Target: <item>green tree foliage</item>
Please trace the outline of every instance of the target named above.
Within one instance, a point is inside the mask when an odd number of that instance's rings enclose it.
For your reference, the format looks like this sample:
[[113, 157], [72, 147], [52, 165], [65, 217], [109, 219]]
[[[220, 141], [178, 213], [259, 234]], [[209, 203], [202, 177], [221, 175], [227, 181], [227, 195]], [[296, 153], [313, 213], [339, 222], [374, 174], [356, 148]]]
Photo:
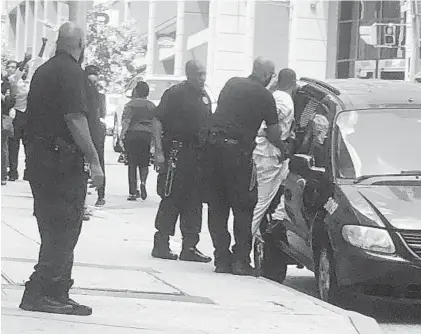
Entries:
[[138, 38], [136, 28], [136, 22], [133, 20], [124, 22], [120, 26], [116, 27], [108, 24], [103, 24], [98, 21], [95, 14], [101, 11], [97, 8], [87, 16], [87, 46], [85, 52], [85, 63], [88, 65], [95, 65], [99, 67], [101, 71], [100, 81], [102, 81], [105, 91], [111, 93], [122, 92], [129, 81], [137, 74], [145, 71], [145, 65], [136, 61], [139, 56], [145, 53], [146, 45], [146, 41]]
[[11, 54], [8, 48], [7, 41], [6, 31], [2, 25], [1, 34], [1, 67], [3, 72], [6, 68], [6, 64], [8, 60], [12, 59]]

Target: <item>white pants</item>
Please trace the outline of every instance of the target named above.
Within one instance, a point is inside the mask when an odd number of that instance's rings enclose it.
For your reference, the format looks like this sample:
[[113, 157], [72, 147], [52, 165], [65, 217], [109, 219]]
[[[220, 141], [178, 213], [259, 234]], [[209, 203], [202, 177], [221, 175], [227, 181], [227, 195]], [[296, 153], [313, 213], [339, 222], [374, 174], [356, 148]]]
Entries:
[[[252, 226], [252, 233], [253, 237], [261, 238], [259, 227], [264, 216], [269, 208], [270, 205], [277, 193], [281, 185], [286, 178], [289, 172], [288, 168], [289, 160], [288, 159], [280, 163], [277, 157], [267, 157], [259, 155], [254, 155], [254, 159], [257, 169], [258, 197], [258, 202], [255, 207], [254, 212]], [[284, 200], [282, 195], [281, 201], [272, 216], [274, 220], [282, 220], [287, 218], [284, 205]]]

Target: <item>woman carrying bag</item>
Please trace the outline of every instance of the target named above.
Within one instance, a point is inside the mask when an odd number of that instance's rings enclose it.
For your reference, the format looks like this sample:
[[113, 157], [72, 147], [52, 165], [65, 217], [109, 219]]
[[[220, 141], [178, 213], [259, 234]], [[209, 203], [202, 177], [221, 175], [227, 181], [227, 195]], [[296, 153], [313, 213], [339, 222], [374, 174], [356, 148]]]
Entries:
[[[152, 127], [153, 111], [155, 106], [151, 101], [147, 100], [149, 93], [149, 87], [147, 83], [142, 81], [137, 84], [132, 93], [132, 100], [125, 105], [122, 117], [122, 127], [121, 138], [124, 146], [124, 150], [127, 154], [128, 166], [129, 195], [128, 200], [133, 201], [140, 197], [144, 200], [147, 198], [146, 183], [149, 170], [150, 155], [152, 132]], [[138, 168], [140, 175], [140, 192], [137, 186], [137, 172]]]

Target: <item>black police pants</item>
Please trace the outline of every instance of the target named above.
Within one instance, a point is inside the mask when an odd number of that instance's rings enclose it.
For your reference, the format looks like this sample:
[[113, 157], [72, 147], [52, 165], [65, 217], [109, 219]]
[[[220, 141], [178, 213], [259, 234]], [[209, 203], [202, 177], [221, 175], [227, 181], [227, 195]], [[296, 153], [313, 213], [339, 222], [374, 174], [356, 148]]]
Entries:
[[[225, 265], [229, 264], [233, 261], [238, 261], [250, 263], [250, 254], [252, 247], [252, 234], [251, 230], [254, 208], [257, 202], [257, 188], [255, 170], [253, 166], [252, 154], [252, 150], [243, 148], [236, 146], [214, 146], [209, 148], [206, 160], [208, 175], [208, 204], [209, 208], [208, 215], [208, 219], [209, 229], [214, 247], [215, 265]], [[228, 230], [228, 221], [230, 209], [232, 210], [234, 217], [234, 234], [235, 244], [230, 252], [231, 236]]]
[[53, 297], [66, 296], [73, 283], [71, 276], [73, 264], [74, 250], [80, 236], [87, 185], [87, 175], [81, 172], [74, 175], [64, 177], [39, 180], [33, 177], [30, 178], [30, 184], [34, 199], [34, 205], [41, 241], [38, 263], [34, 268], [35, 270], [26, 285], [32, 294], [45, 295]]
[[155, 221], [155, 225], [157, 232], [155, 240], [158, 244], [157, 246], [168, 247], [169, 237], [175, 235], [175, 228], [178, 218], [180, 218], [180, 227], [183, 238], [183, 247], [186, 248], [196, 247], [198, 243], [202, 225], [202, 203], [200, 189], [202, 181], [201, 176], [200, 160], [201, 154], [199, 149], [186, 147], [181, 149], [173, 182], [171, 194], [166, 198], [164, 191], [166, 177], [166, 173], [162, 173], [158, 175], [158, 194], [162, 199], [159, 206]]
[[14, 177], [18, 177], [18, 161], [20, 146], [21, 140], [24, 147], [26, 157], [26, 143], [27, 145], [26, 138], [25, 129], [27, 122], [27, 116], [26, 112], [22, 112], [16, 109], [16, 115], [13, 121], [14, 131], [14, 136], [9, 138], [9, 176]]
[[8, 150], [8, 137], [2, 130], [1, 135], [1, 181], [6, 181], [7, 179], [7, 170]]

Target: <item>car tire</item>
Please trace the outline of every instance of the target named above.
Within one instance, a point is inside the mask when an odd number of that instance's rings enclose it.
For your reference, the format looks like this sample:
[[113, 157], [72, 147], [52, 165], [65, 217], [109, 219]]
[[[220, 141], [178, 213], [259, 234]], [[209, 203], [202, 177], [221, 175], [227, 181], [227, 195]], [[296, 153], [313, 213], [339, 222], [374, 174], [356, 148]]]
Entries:
[[121, 153], [120, 140], [118, 130], [118, 124], [117, 115], [115, 115], [114, 120], [114, 124], [112, 133], [113, 139], [113, 148], [114, 152], [119, 153]]
[[266, 238], [264, 243], [257, 240], [254, 245], [255, 263], [255, 267], [259, 274], [264, 277], [271, 280], [279, 283], [283, 283], [286, 277], [288, 261], [287, 260], [287, 255], [276, 245], [275, 241], [270, 238]]
[[322, 241], [316, 255], [317, 262], [315, 271], [318, 291], [320, 299], [326, 302], [333, 304], [337, 304], [338, 292], [338, 288], [333, 250], [330, 243], [327, 237]]

